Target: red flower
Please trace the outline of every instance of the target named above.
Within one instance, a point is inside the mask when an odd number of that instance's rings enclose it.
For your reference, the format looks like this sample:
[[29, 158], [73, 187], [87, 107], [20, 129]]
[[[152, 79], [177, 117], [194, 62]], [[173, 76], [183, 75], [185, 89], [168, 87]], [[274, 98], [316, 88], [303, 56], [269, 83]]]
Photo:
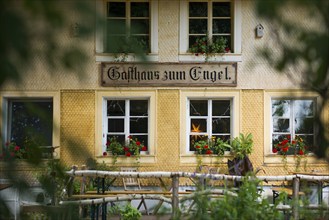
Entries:
[[208, 145], [205, 145], [204, 148], [207, 149], [208, 149]]
[[146, 145], [145, 147], [144, 145], [141, 149], [142, 151], [146, 151], [147, 149]]
[[129, 148], [124, 146], [123, 147], [124, 151], [129, 151]]
[[230, 48], [228, 47], [226, 47], [225, 50], [227, 53], [230, 52]]
[[282, 146], [286, 145], [288, 142], [288, 140], [286, 139], [284, 140], [283, 140], [281, 144], [282, 144]]
[[130, 152], [126, 152], [125, 155], [125, 156], [130, 157], [131, 155], [131, 153]]
[[207, 154], [212, 154], [212, 151], [211, 150], [207, 150], [206, 153]]
[[197, 149], [201, 148], [199, 147], [201, 146], [196, 146]]
[[130, 135], [127, 137], [130, 139], [132, 139], [132, 136]]
[[283, 152], [287, 152], [289, 148], [287, 147], [283, 147], [282, 150]]
[[291, 137], [291, 135], [287, 135], [287, 139], [290, 139]]
[[15, 146], [14, 151], [19, 151], [20, 149], [20, 147], [19, 146]]
[[273, 148], [272, 151], [273, 153], [277, 153], [278, 151], [278, 149], [277, 148]]
[[106, 146], [109, 146], [111, 143], [108, 141], [106, 144]]
[[140, 146], [141, 142], [140, 144], [140, 141], [136, 141], [136, 145], [139, 146]]
[[292, 144], [295, 145], [296, 143], [295, 139], [294, 141], [293, 139]]
[[107, 152], [103, 152], [103, 156], [107, 156]]
[[196, 52], [195, 56], [199, 56], [198, 52], [197, 54]]
[[299, 150], [299, 155], [304, 155], [304, 151], [303, 150]]

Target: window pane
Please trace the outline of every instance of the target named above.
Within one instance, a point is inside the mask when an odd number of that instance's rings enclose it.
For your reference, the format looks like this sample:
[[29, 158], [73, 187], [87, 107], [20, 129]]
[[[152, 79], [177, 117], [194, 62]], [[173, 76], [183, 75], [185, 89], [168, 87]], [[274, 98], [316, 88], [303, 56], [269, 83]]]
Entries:
[[189, 17], [206, 17], [208, 16], [207, 3], [205, 2], [189, 2]]
[[272, 100], [272, 116], [289, 117], [290, 117], [290, 100]]
[[[137, 47], [135, 48], [130, 48], [132, 52], [138, 51], [142, 50], [142, 51], [147, 53], [148, 51], [149, 53], [150, 49], [149, 36], [133, 36], [129, 39], [131, 39], [131, 44], [129, 44]], [[134, 51], [131, 49], [135, 49]]]
[[230, 17], [231, 13], [230, 2], [214, 2], [213, 5], [213, 17]]
[[208, 101], [206, 100], [191, 100], [190, 103], [190, 116], [207, 116], [208, 114]]
[[109, 141], [112, 137], [116, 137], [117, 141], [123, 145], [125, 145], [125, 135], [107, 135], [107, 141]]
[[312, 147], [314, 147], [314, 136], [312, 135], [298, 135], [301, 139], [302, 137], [302, 139], [305, 144], [305, 146], [307, 149], [308, 150], [312, 151]]
[[126, 39], [125, 36], [110, 36], [108, 37], [107, 38], [107, 46], [106, 51], [109, 52], [113, 53], [124, 52], [128, 52], [127, 49]]
[[230, 101], [228, 100], [215, 100], [213, 101], [212, 110], [212, 115], [215, 116], [230, 116]]
[[147, 133], [148, 131], [148, 118], [130, 118], [130, 133]]
[[207, 19], [190, 19], [189, 22], [189, 33], [192, 34], [206, 34], [207, 32]]
[[274, 118], [273, 121], [273, 132], [288, 132], [290, 131], [289, 127], [290, 129], [290, 120], [288, 119], [278, 119]]
[[125, 3], [123, 2], [108, 2], [107, 5], [107, 10], [108, 8], [107, 15], [109, 17], [124, 17], [126, 16]]
[[229, 19], [214, 19], [213, 22], [213, 33], [231, 33], [231, 20]]
[[149, 19], [132, 19], [131, 22], [131, 33], [134, 34], [148, 34], [149, 32]]
[[53, 105], [52, 100], [32, 101], [10, 101], [9, 106], [11, 113], [10, 126], [10, 141], [15, 143], [19, 146], [24, 147], [25, 140], [32, 141], [41, 146], [52, 146], [53, 120]]
[[149, 17], [149, 3], [147, 2], [132, 2], [131, 5], [131, 17]]
[[207, 132], [207, 120], [205, 119], [191, 119], [191, 132]]
[[107, 103], [107, 116], [124, 116], [125, 114], [125, 101], [123, 100], [108, 100]]
[[147, 116], [148, 114], [148, 100], [131, 100], [130, 103], [130, 115], [133, 116]]
[[313, 124], [314, 126], [314, 122], [313, 118], [295, 118], [295, 133], [298, 134], [313, 134], [314, 129]]
[[312, 100], [295, 100], [294, 103], [294, 113], [295, 117], [312, 116], [314, 116], [314, 106], [313, 108], [314, 101]]
[[230, 119], [228, 118], [217, 118], [216, 120], [216, 118], [212, 120], [212, 132], [215, 133], [230, 133]]
[[108, 132], [124, 132], [124, 119], [108, 119]]
[[124, 19], [108, 19], [107, 22], [107, 35], [120, 34], [125, 34], [126, 32], [126, 20]]
[[[216, 141], [218, 138], [219, 138], [225, 142], [226, 141], [230, 141], [231, 138], [230, 135], [213, 135], [213, 138], [214, 136]], [[229, 149], [230, 148], [226, 149], [229, 150]]]

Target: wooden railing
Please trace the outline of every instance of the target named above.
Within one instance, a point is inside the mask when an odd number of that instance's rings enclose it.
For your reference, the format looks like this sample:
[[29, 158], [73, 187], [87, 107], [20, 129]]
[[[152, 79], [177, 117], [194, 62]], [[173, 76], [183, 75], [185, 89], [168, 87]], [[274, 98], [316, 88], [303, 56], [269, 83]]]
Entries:
[[[172, 219], [177, 216], [179, 208], [179, 200], [180, 196], [179, 187], [179, 178], [190, 178], [203, 180], [208, 179], [214, 180], [235, 181], [241, 181], [246, 177], [240, 176], [235, 176], [223, 174], [207, 174], [184, 172], [118, 172], [94, 170], [79, 170], [73, 169], [66, 173], [71, 176], [70, 182], [76, 177], [88, 177], [99, 178], [104, 181], [107, 178], [129, 177], [134, 178], [168, 178], [172, 179], [171, 183], [170, 200], [168, 197], [168, 192], [154, 192], [152, 193], [134, 192], [134, 195], [130, 195], [126, 191], [126, 195], [115, 193], [115, 196], [106, 195], [104, 186], [102, 192], [98, 190], [99, 194], [104, 194], [98, 198], [89, 198], [91, 197], [81, 195], [80, 200], [70, 201], [61, 201], [60, 204], [63, 205], [71, 204], [88, 205], [103, 204], [103, 208], [106, 210], [105, 206], [108, 202], [133, 200], [134, 199], [149, 199], [157, 200], [172, 204]], [[314, 175], [308, 174], [307, 175], [301, 174], [292, 174], [294, 175], [272, 176], [265, 176], [247, 177], [257, 179], [261, 181], [292, 181], [292, 199], [296, 201], [299, 199], [299, 194], [300, 182], [301, 180], [318, 182], [322, 192], [323, 182], [329, 182], [329, 174], [323, 176], [318, 174]], [[288, 205], [280, 205], [276, 207], [281, 210], [292, 210], [292, 213], [295, 220], [299, 220], [299, 204], [295, 202], [292, 206]], [[329, 208], [322, 205], [324, 204], [319, 204], [317, 205], [311, 205], [304, 208], [317, 209], [324, 208], [328, 210]], [[104, 212], [103, 216], [107, 214]], [[199, 182], [205, 182], [204, 180]]]

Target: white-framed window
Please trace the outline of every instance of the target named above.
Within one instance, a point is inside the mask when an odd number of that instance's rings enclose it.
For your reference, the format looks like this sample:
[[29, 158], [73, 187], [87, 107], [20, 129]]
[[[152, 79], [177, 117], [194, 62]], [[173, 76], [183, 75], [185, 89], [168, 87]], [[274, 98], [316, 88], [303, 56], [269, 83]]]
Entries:
[[[181, 110], [180, 108], [181, 115], [180, 144], [180, 155], [181, 163], [197, 163], [194, 146], [192, 142], [203, 136], [207, 135], [209, 137], [221, 138], [223, 140], [229, 140], [239, 135], [240, 131], [240, 91], [229, 91], [225, 90], [221, 91], [209, 89], [210, 90], [182, 90], [180, 99], [181, 105]], [[210, 162], [212, 157], [203, 158], [205, 163]]]
[[188, 113], [188, 121], [187, 119], [189, 129], [188, 132], [188, 143], [187, 152], [195, 151], [194, 143], [198, 141], [205, 136], [216, 140], [219, 138], [224, 141], [230, 141], [232, 134], [232, 122], [231, 118], [232, 112], [232, 99], [188, 99], [189, 106]]
[[106, 113], [106, 119], [104, 120], [105, 136], [105, 142], [109, 141], [112, 137], [116, 137], [123, 146], [130, 137], [137, 138], [146, 148], [146, 152], [149, 145], [149, 99], [105, 99]]
[[207, 36], [210, 42], [214, 43], [217, 39], [222, 38], [226, 40], [226, 52], [224, 56], [223, 55], [211, 57], [210, 61], [241, 61], [241, 37], [241, 4], [240, 0], [184, 0], [180, 2], [181, 9], [180, 14], [180, 61], [189, 61], [198, 59], [200, 56], [191, 55], [189, 52], [192, 45], [195, 44], [196, 40]]
[[[121, 90], [108, 90], [104, 91], [96, 91], [96, 124], [95, 153], [99, 161], [104, 161], [107, 163], [113, 162], [113, 158], [110, 155], [103, 158], [103, 154], [106, 150], [106, 144], [109, 138], [115, 136], [122, 144], [129, 139], [129, 136], [136, 138], [146, 146], [146, 150], [141, 152], [140, 162], [144, 164], [155, 163], [156, 145], [155, 137], [156, 133], [156, 119], [155, 115], [156, 107], [155, 99], [156, 95], [155, 91], [134, 90], [134, 91], [129, 90], [125, 91]], [[119, 157], [117, 162], [120, 164], [130, 164], [135, 162], [135, 158]]]
[[[24, 95], [14, 92], [9, 93], [3, 92], [1, 100], [1, 105], [3, 110], [1, 127], [2, 125], [2, 135], [4, 143], [2, 144], [10, 143], [14, 143], [22, 149], [27, 150], [26, 148], [31, 145], [37, 145], [44, 148], [59, 146], [59, 128], [60, 126], [59, 95], [55, 92], [40, 93], [36, 92], [28, 92]], [[59, 148], [56, 148], [53, 155], [55, 158], [59, 158]]]
[[[111, 61], [117, 59], [119, 54], [125, 54], [125, 61], [134, 61], [134, 55], [129, 55], [130, 53], [142, 50], [146, 54], [149, 59], [154, 60], [158, 51], [157, 21], [158, 1], [156, 0], [98, 0], [97, 5], [98, 13], [104, 22], [97, 23], [96, 42], [96, 57], [97, 61]], [[136, 45], [136, 48], [133, 48], [132, 45]]]
[[[316, 98], [272, 98], [271, 102], [272, 114], [271, 124], [272, 148], [272, 153], [273, 151], [274, 145], [285, 139], [285, 138], [291, 142], [298, 137], [302, 139], [306, 146], [307, 150], [311, 151], [315, 144], [315, 133], [316, 131], [314, 118], [316, 113]], [[293, 151], [288, 153], [293, 154]]]
[[[317, 128], [314, 122], [320, 100], [320, 98], [318, 94], [312, 92], [302, 91], [264, 91], [264, 163], [282, 163], [281, 157], [274, 151], [273, 151], [275, 144], [286, 139], [291, 142], [298, 137], [302, 139], [309, 153], [309, 156], [312, 156], [312, 148], [316, 147], [316, 141], [315, 137], [317, 132]], [[289, 163], [294, 163], [293, 154], [287, 158]], [[312, 163], [317, 161], [312, 158], [308, 158], [308, 162]], [[288, 155], [295, 153], [293, 152], [288, 152]]]

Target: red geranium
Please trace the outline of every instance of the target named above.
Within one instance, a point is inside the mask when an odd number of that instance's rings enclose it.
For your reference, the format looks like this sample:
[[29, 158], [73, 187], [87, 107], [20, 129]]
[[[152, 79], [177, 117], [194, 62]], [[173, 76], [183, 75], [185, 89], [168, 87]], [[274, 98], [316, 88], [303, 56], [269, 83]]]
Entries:
[[15, 146], [14, 151], [19, 151], [20, 149], [20, 147], [19, 146]]
[[136, 141], [136, 145], [140, 146], [141, 142], [140, 144], [140, 141]]
[[130, 157], [131, 155], [131, 153], [130, 152], [126, 152], [125, 155], [125, 156]]
[[103, 156], [107, 156], [107, 152], [103, 152]]
[[144, 145], [141, 149], [142, 151], [146, 151], [147, 149], [146, 145], [145, 147]]
[[207, 149], [208, 149], [208, 145], [205, 145], [204, 148]]
[[299, 150], [299, 155], [304, 155], [304, 151], [303, 150]]
[[207, 154], [212, 154], [212, 151], [211, 150], [207, 150], [206, 153]]
[[123, 146], [124, 151], [129, 151], [129, 148], [124, 146], [124, 148]]
[[278, 149], [277, 148], [273, 148], [272, 151], [273, 153], [277, 153], [278, 151]]
[[195, 147], [198, 149], [201, 147], [199, 145]]

